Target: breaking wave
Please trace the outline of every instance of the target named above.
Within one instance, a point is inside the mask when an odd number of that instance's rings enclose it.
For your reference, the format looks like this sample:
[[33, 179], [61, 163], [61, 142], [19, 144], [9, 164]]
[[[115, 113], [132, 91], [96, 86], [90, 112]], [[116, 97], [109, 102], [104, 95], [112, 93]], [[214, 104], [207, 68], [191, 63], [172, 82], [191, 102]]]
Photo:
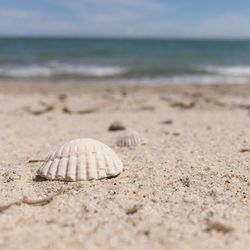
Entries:
[[59, 64], [54, 64], [50, 65], [34, 65], [20, 66], [4, 67], [0, 68], [0, 77], [23, 78], [49, 77], [69, 76], [73, 76], [94, 77], [96, 78], [117, 76], [125, 74], [128, 70], [124, 67], [114, 66], [105, 66], [85, 65], [81, 65]]
[[231, 76], [236, 77], [250, 77], [250, 65], [248, 66], [207, 66], [203, 68], [205, 72], [209, 73], [213, 73], [221, 75]]

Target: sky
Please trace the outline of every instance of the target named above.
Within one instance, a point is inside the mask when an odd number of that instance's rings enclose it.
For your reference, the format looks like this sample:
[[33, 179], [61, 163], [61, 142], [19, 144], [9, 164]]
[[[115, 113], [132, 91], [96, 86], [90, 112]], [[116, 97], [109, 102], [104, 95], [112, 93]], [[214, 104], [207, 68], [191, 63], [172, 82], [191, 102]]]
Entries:
[[152, 37], [215, 38], [250, 38], [250, 0], [0, 0], [0, 35], [35, 36], [87, 36], [110, 37]]

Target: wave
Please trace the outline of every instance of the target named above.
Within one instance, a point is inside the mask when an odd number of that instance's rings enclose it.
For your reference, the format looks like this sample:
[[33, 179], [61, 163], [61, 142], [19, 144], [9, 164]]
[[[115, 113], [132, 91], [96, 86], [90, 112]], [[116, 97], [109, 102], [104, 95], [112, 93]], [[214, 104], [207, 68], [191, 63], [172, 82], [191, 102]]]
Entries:
[[144, 67], [142, 64], [140, 68], [129, 66], [110, 66], [78, 64], [61, 63], [55, 61], [45, 64], [35, 64], [22, 66], [20, 65], [6, 65], [0, 67], [0, 78], [46, 78], [44, 79], [53, 78], [60, 79], [64, 78], [96, 80], [104, 82], [110, 82], [113, 78], [116, 82], [146, 84], [235, 84], [250, 83], [250, 66], [215, 66], [209, 65], [202, 67], [198, 66], [187, 69], [184, 68], [177, 71], [162, 68], [153, 67], [149, 68], [148, 66]]
[[203, 70], [208, 73], [212, 73], [229, 76], [238, 77], [250, 77], [250, 65], [248, 66], [205, 66], [204, 68], [200, 68]]
[[0, 76], [4, 77], [21, 78], [43, 77], [64, 76], [77, 76], [94, 77], [98, 78], [103, 77], [108, 77], [117, 76], [125, 74], [128, 70], [124, 67], [114, 66], [106, 66], [84, 65], [57, 64], [56, 63], [49, 65], [38, 65], [16, 66], [0, 68]]

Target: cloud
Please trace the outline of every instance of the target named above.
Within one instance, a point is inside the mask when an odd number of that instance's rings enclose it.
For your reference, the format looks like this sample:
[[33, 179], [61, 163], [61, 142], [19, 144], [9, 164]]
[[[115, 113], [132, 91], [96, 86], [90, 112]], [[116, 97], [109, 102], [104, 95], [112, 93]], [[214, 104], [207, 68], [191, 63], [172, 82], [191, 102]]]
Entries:
[[19, 20], [25, 18], [35, 18], [41, 15], [40, 14], [40, 13], [36, 11], [29, 11], [14, 9], [7, 9], [1, 8], [0, 11], [0, 16], [1, 20], [17, 19]]
[[[99, 36], [122, 36], [151, 37], [250, 37], [250, 18], [242, 12], [234, 12], [220, 13], [216, 15], [210, 14], [195, 16], [191, 18], [187, 19], [185, 15], [185, 10], [181, 9], [179, 5], [160, 0], [71, 0], [54, 0], [53, 4], [58, 8], [49, 11], [50, 7], [50, 1], [40, 9], [35, 9], [29, 10], [17, 8], [1, 8], [0, 13], [0, 35], [62, 35]], [[193, 10], [195, 15], [195, 7]]]
[[[73, 1], [59, 0], [54, 1], [63, 12], [58, 15], [53, 15], [53, 12], [43, 12], [40, 10], [34, 10], [30, 11], [17, 9], [2, 9], [0, 12], [0, 18], [6, 22], [0, 22], [0, 34], [41, 35], [45, 34], [52, 35], [82, 35], [105, 36], [113, 36], [144, 35], [148, 34], [147, 30], [147, 26], [151, 26], [159, 20], [159, 15], [163, 20], [165, 14], [173, 7], [161, 2], [149, 0], [125, 0], [75, 0]], [[150, 29], [154, 34], [154, 31], [151, 27]]]
[[70, 33], [71, 30], [74, 29], [74, 23], [61, 19], [56, 19], [42, 12], [36, 11], [30, 11], [14, 9], [0, 9], [0, 20], [5, 20], [0, 23], [0, 35], [31, 35], [56, 34], [54, 35], [65, 33]]
[[75, 10], [76, 11], [82, 11], [87, 10], [91, 8], [97, 13], [103, 12], [117, 14], [115, 13], [127, 12], [129, 11], [139, 16], [143, 13], [153, 12], [160, 11], [164, 11], [173, 7], [173, 5], [168, 4], [164, 2], [157, 0], [151, 1], [153, 0], [125, 0], [127, 1], [121, 0], [76, 0], [72, 1], [64, 0], [55, 0], [59, 3], [67, 7]]
[[193, 35], [199, 36], [214, 37], [250, 37], [250, 19], [249, 17], [239, 13], [229, 12], [230, 13], [226, 13], [211, 17], [207, 19], [202, 21], [199, 25], [196, 26], [193, 32]]
[[186, 23], [184, 26], [183, 23], [174, 23], [168, 30], [167, 34], [171, 36], [177, 37], [212, 38], [250, 38], [250, 18], [244, 14], [238, 13], [228, 12], [230, 13], [224, 13], [211, 16], [199, 20], [195, 20], [190, 23]]
[[144, 35], [148, 25], [152, 26], [152, 23], [156, 23], [161, 20], [166, 23], [166, 14], [175, 7], [174, 6], [159, 1], [141, 0], [133, 1], [135, 0], [108, 0], [104, 1], [90, 0], [78, 0], [74, 1], [62, 1], [61, 3], [75, 13], [74, 16], [78, 21], [80, 25], [76, 28], [78, 32], [90, 35], [124, 36], [129, 35]]

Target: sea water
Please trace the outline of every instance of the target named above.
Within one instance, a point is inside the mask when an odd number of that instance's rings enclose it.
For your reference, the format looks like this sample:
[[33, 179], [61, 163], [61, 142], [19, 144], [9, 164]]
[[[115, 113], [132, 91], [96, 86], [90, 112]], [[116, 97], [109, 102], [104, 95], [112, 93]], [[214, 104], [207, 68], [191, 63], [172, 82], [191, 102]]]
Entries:
[[181, 84], [192, 83], [207, 84], [218, 83], [222, 84], [231, 83], [245, 83], [250, 82], [250, 40], [230, 40], [198, 39], [135, 39], [129, 38], [125, 39], [119, 38], [52, 38], [6, 37], [0, 39], [0, 78], [9, 79], [70, 79], [79, 80], [88, 82], [107, 81], [154, 84]]

